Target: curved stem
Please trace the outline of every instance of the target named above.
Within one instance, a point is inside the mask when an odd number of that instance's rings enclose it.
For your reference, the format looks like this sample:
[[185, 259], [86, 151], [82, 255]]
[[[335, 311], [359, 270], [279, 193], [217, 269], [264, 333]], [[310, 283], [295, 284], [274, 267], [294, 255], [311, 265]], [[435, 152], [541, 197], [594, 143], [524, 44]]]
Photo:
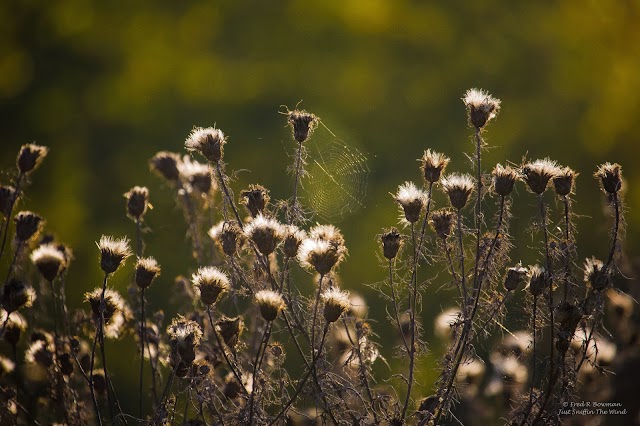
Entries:
[[318, 289], [315, 300], [313, 311], [313, 318], [311, 326], [311, 340], [310, 342], [312, 350], [312, 357], [314, 356], [315, 350], [315, 331], [316, 327], [318, 310], [324, 275], [325, 274], [321, 274], [318, 283]]
[[222, 171], [220, 161], [217, 161], [215, 167], [216, 165], [216, 170], [220, 187], [222, 188], [227, 201], [228, 205], [231, 206], [232, 210], [240, 228], [243, 228], [243, 223], [241, 219], [238, 211], [236, 207], [233, 199], [230, 194], [226, 181], [225, 177]]
[[293, 189], [292, 203], [290, 208], [290, 212], [287, 216], [287, 220], [288, 224], [292, 224], [295, 217], [296, 217], [297, 205], [297, 194], [300, 177], [302, 166], [302, 159], [303, 147], [302, 142], [298, 142], [298, 147], [296, 159], [294, 188]]
[[620, 224], [620, 211], [618, 195], [616, 192], [612, 194], [613, 199], [612, 202], [614, 206], [615, 213], [615, 219], [610, 250], [606, 265], [608, 270], [614, 259], [617, 246], [618, 242], [618, 236]]
[[212, 330], [220, 351], [221, 351], [226, 362], [229, 368], [232, 372], [238, 383], [245, 393], [247, 392], [245, 387], [242, 381], [240, 373], [237, 372], [236, 369], [229, 358], [226, 352], [224, 345], [219, 336], [216, 330], [212, 317], [210, 306], [207, 306], [207, 312], [209, 320]]
[[255, 390], [258, 384], [258, 382], [256, 378], [259, 373], [260, 367], [261, 369], [263, 351], [266, 351], [267, 344], [270, 337], [272, 322], [268, 322], [267, 326], [266, 326], [256, 354], [254, 365], [252, 378], [253, 384], [252, 389], [250, 394], [249, 407], [249, 425], [253, 424], [254, 409], [255, 395]]

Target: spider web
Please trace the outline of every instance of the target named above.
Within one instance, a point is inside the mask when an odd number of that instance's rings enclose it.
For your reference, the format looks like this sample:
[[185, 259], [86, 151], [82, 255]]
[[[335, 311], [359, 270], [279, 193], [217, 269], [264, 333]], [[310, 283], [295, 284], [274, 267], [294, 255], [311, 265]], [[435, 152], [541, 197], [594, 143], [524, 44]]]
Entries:
[[369, 170], [366, 156], [352, 146], [337, 138], [321, 125], [304, 145], [307, 150], [305, 173], [301, 180], [306, 202], [316, 215], [325, 220], [334, 220], [339, 219], [364, 207], [363, 201], [366, 195]]

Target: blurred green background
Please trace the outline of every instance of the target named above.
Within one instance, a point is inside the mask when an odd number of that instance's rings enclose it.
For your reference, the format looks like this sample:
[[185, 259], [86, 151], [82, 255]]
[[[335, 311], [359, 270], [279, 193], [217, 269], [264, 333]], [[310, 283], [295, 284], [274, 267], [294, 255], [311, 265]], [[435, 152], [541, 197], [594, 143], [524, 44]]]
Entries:
[[[163, 279], [148, 292], [153, 308], [165, 307], [175, 274], [191, 272], [195, 265], [189, 254], [182, 217], [167, 189], [148, 169], [147, 160], [158, 150], [182, 151], [183, 140], [194, 125], [217, 125], [230, 136], [226, 154], [229, 170], [244, 169], [234, 186], [236, 193], [247, 184], [259, 182], [271, 189], [273, 198], [288, 198], [292, 180], [285, 170], [293, 147], [280, 105], [299, 106], [317, 114], [338, 137], [367, 155], [370, 171], [365, 207], [337, 223], [346, 234], [350, 255], [341, 270], [344, 286], [367, 296], [382, 342], [393, 338], [378, 296], [364, 285], [384, 280], [386, 270], [378, 265], [376, 235], [383, 228], [397, 223], [398, 211], [389, 194], [404, 180], [420, 181], [417, 159], [427, 147], [443, 151], [453, 159], [449, 171], [468, 171], [472, 145], [461, 98], [466, 89], [480, 86], [502, 100], [503, 110], [487, 131], [486, 172], [498, 161], [519, 163], [525, 154], [530, 158], [550, 157], [579, 171], [576, 201], [581, 256], [606, 256], [607, 221], [603, 219], [602, 198], [592, 174], [599, 162], [621, 162], [627, 182], [627, 253], [636, 253], [640, 243], [640, 169], [637, 165], [640, 111], [640, 2], [604, 0], [579, 1], [498, 2], [381, 0], [271, 1], [161, 1], [111, 2], [79, 0], [0, 2], [0, 71], [1, 169], [11, 169], [20, 144], [35, 141], [52, 149], [43, 166], [35, 174], [24, 206], [45, 215], [48, 229], [73, 247], [77, 259], [70, 272], [69, 300], [78, 307], [83, 293], [101, 282], [95, 245], [101, 234], [133, 235], [133, 225], [125, 216], [122, 194], [135, 185], [149, 186], [154, 209], [148, 215], [147, 250], [163, 264]], [[513, 223], [522, 242], [511, 258], [536, 261], [527, 246], [535, 246], [525, 232], [535, 211], [533, 198], [520, 185]], [[441, 307], [451, 306], [451, 293], [432, 287], [423, 297], [426, 341], [433, 341], [432, 320]], [[136, 378], [133, 346], [118, 360], [117, 385], [122, 388], [128, 377]], [[428, 384], [437, 376], [437, 364], [427, 362], [421, 367], [422, 382]], [[132, 265], [112, 282], [118, 289], [125, 290]], [[441, 346], [433, 342], [431, 359], [440, 357]], [[5, 171], [0, 180], [7, 184], [10, 174]], [[388, 359], [392, 353], [387, 345], [382, 352]], [[381, 365], [382, 377], [390, 375]]]

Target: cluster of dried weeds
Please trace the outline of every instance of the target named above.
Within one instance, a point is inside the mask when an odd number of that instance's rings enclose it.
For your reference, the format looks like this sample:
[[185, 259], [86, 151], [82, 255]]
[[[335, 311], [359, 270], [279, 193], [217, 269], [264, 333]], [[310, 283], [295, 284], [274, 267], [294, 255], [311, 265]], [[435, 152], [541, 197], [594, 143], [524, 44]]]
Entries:
[[[0, 256], [8, 265], [0, 296], [2, 336], [0, 418], [3, 424], [206, 424], [210, 425], [343, 424], [438, 424], [457, 421], [458, 404], [478, 418], [491, 407], [510, 424], [555, 424], [563, 420], [559, 407], [581, 394], [616, 357], [616, 346], [602, 328], [608, 302], [621, 330], [630, 330], [634, 301], [613, 286], [623, 227], [620, 165], [605, 163], [595, 171], [613, 218], [609, 248], [602, 261], [592, 257], [579, 267], [571, 200], [577, 173], [548, 159], [496, 167], [486, 176], [482, 169], [483, 131], [500, 110], [500, 101], [474, 88], [463, 98], [474, 133], [474, 176], [447, 172], [450, 160], [443, 154], [427, 149], [421, 159], [422, 184], [404, 183], [392, 197], [400, 208], [402, 230], [389, 228], [380, 235], [380, 248], [389, 277], [377, 287], [387, 302], [387, 311], [399, 334], [396, 356], [407, 361], [399, 380], [381, 380], [372, 373], [372, 365], [382, 357], [362, 299], [341, 289], [336, 269], [346, 259], [347, 247], [341, 231], [332, 224], [310, 225], [310, 214], [297, 192], [306, 161], [305, 144], [320, 120], [308, 111], [286, 111], [296, 148], [292, 197], [273, 202], [266, 187], [253, 184], [235, 197], [225, 162], [226, 135], [218, 128], [195, 128], [183, 146], [206, 163], [173, 152], [159, 152], [150, 161], [151, 169], [161, 177], [184, 214], [192, 253], [198, 267], [174, 281], [181, 314], [166, 322], [162, 311], [150, 312], [144, 296], [153, 290], [162, 268], [143, 241], [150, 191], [138, 185], [125, 194], [127, 215], [135, 225], [132, 238], [103, 236], [97, 243], [103, 275], [101, 285], [85, 295], [86, 307], [70, 312], [65, 299], [66, 277], [73, 260], [71, 249], [43, 232], [44, 219], [33, 211], [16, 212], [31, 177], [49, 151], [31, 143], [20, 148], [13, 185], [0, 186], [0, 209], [3, 215]], [[449, 274], [449, 284], [457, 292], [456, 307], [437, 318], [436, 332], [449, 342], [434, 394], [417, 386], [416, 369], [429, 344], [421, 338], [421, 298], [432, 291], [433, 266], [440, 264]], [[529, 267], [510, 263], [509, 223], [513, 189], [520, 181], [528, 189], [537, 205], [534, 234], [539, 239], [540, 262]], [[138, 410], [124, 413], [104, 349], [128, 333], [136, 338], [139, 356]], [[493, 341], [488, 330], [503, 326], [504, 315], [517, 302], [529, 316], [527, 330], [506, 333], [484, 361], [476, 350], [480, 342]], [[114, 290], [110, 280], [136, 255], [127, 299]], [[440, 189], [449, 206], [435, 210], [434, 195]], [[490, 198], [496, 203], [494, 220], [486, 220]], [[307, 293], [300, 280], [313, 280], [316, 289]]]

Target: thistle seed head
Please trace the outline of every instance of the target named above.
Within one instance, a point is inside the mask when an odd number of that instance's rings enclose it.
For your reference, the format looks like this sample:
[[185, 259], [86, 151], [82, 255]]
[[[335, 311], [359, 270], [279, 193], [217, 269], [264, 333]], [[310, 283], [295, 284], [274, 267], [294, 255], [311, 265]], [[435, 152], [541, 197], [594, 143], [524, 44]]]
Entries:
[[0, 318], [1, 324], [4, 324], [8, 314], [9, 318], [6, 324], [5, 331], [2, 337], [9, 343], [13, 346], [16, 346], [19, 341], [22, 334], [26, 331], [28, 324], [25, 318], [17, 312], [14, 312], [9, 314], [4, 310], [0, 310]]
[[269, 218], [259, 213], [245, 228], [245, 236], [254, 242], [259, 252], [266, 256], [270, 255], [281, 241], [283, 237], [283, 225], [273, 218]]
[[542, 267], [538, 265], [535, 265], [529, 268], [529, 283], [528, 287], [530, 292], [533, 296], [538, 296], [542, 294], [546, 288], [548, 288], [550, 284], [548, 274], [546, 270]]
[[162, 151], [153, 156], [149, 162], [151, 170], [170, 182], [178, 182], [180, 178], [180, 175], [178, 167], [182, 161], [180, 155], [176, 153], [164, 151]]
[[553, 182], [555, 191], [557, 195], [562, 196], [566, 196], [572, 193], [574, 189], [575, 179], [578, 174], [569, 167], [559, 168], [557, 175], [553, 177]]
[[139, 258], [136, 264], [135, 275], [135, 281], [137, 286], [142, 289], [145, 289], [150, 286], [155, 278], [159, 275], [161, 270], [160, 266], [157, 262], [153, 257], [147, 257], [145, 258]]
[[0, 299], [2, 306], [9, 314], [23, 307], [31, 307], [36, 298], [36, 292], [32, 287], [27, 285], [22, 281], [13, 278], [6, 284], [5, 284], [2, 290], [2, 294]]
[[211, 127], [204, 128], [196, 127], [191, 132], [185, 142], [185, 147], [189, 152], [197, 151], [210, 162], [216, 163], [222, 159], [224, 152], [224, 146], [227, 141], [223, 132], [219, 129]]
[[118, 239], [108, 236], [103, 235], [97, 244], [101, 254], [101, 269], [107, 274], [114, 273], [124, 262], [131, 254], [131, 251], [129, 245], [129, 240], [125, 237]]
[[528, 274], [528, 269], [522, 266], [520, 262], [516, 266], [508, 268], [504, 283], [504, 286], [507, 291], [515, 291], [520, 284], [524, 281]]
[[510, 195], [513, 190], [515, 182], [518, 177], [518, 172], [514, 169], [509, 166], [505, 167], [498, 163], [492, 171], [492, 188], [495, 193], [501, 196], [506, 196]]
[[216, 189], [215, 183], [212, 178], [212, 170], [209, 165], [200, 163], [185, 156], [178, 166], [179, 173], [182, 180], [187, 186], [187, 190], [192, 191], [194, 190], [205, 195]]
[[424, 180], [427, 182], [434, 183], [439, 180], [450, 160], [450, 159], [443, 154], [434, 151], [428, 148], [421, 159], [421, 164], [420, 168], [422, 172]]
[[298, 251], [301, 244], [304, 239], [308, 237], [304, 230], [300, 229], [294, 225], [286, 225], [283, 229], [283, 239], [282, 250], [285, 256], [289, 258], [294, 258], [298, 255]]
[[318, 239], [326, 241], [334, 245], [344, 245], [345, 241], [343, 235], [339, 229], [333, 225], [329, 224], [323, 225], [317, 224], [309, 230], [309, 238], [314, 239]]
[[268, 290], [262, 290], [257, 292], [256, 292], [254, 297], [262, 316], [265, 321], [270, 322], [274, 321], [277, 318], [278, 314], [284, 310], [286, 306], [284, 300], [280, 294], [274, 291]]
[[44, 219], [40, 216], [30, 211], [21, 211], [13, 218], [16, 225], [15, 238], [20, 242], [25, 242], [29, 240], [40, 232], [44, 224]]
[[546, 158], [544, 159], [539, 159], [524, 165], [521, 170], [521, 177], [528, 187], [531, 192], [539, 195], [545, 192], [547, 188], [550, 179], [555, 178], [561, 172], [555, 161]]
[[0, 213], [4, 216], [9, 216], [9, 211], [13, 203], [16, 193], [15, 189], [11, 186], [6, 185], [2, 185], [0, 188]]
[[31, 172], [38, 168], [42, 161], [48, 153], [49, 148], [33, 144], [24, 144], [20, 150], [17, 159], [17, 167], [21, 174], [26, 174]]
[[203, 333], [201, 327], [197, 322], [187, 319], [180, 315], [178, 315], [167, 328], [167, 333], [170, 339], [169, 342], [171, 350], [170, 357], [170, 365], [176, 369], [176, 375], [184, 377], [196, 357], [195, 350], [201, 340]]
[[25, 351], [25, 360], [27, 364], [34, 364], [36, 363], [48, 369], [53, 364], [54, 356], [54, 348], [52, 344], [46, 341], [42, 340], [37, 340], [32, 342], [29, 347]]
[[611, 276], [607, 267], [599, 260], [594, 257], [585, 259], [584, 270], [584, 281], [588, 283], [595, 291], [600, 291], [610, 286], [611, 282]]
[[486, 91], [479, 89], [472, 88], [467, 91], [462, 99], [467, 110], [469, 123], [477, 129], [481, 129], [493, 118], [499, 113], [501, 101], [498, 99], [493, 97]]
[[412, 182], [405, 182], [403, 185], [399, 186], [398, 190], [395, 195], [392, 195], [397, 203], [399, 204], [403, 211], [406, 220], [410, 223], [414, 223], [418, 221], [422, 210], [426, 202], [426, 195], [423, 191], [418, 189]]
[[464, 208], [468, 201], [469, 195], [474, 191], [474, 180], [469, 174], [460, 174], [454, 173], [442, 178], [441, 183], [442, 189], [449, 198], [451, 205], [458, 210]]
[[30, 257], [32, 261], [36, 266], [43, 277], [48, 281], [52, 282], [64, 268], [66, 263], [66, 259], [63, 253], [59, 250], [55, 244], [51, 243], [43, 244], [33, 251]]
[[287, 112], [287, 119], [288, 123], [291, 128], [294, 139], [300, 144], [308, 140], [317, 126], [319, 118], [313, 114], [303, 110], [295, 110]]
[[234, 256], [240, 248], [244, 245], [245, 239], [243, 231], [238, 225], [236, 221], [221, 221], [210, 229], [208, 233], [210, 237], [220, 245], [223, 251], [228, 256]]
[[605, 163], [600, 165], [594, 175], [595, 179], [599, 179], [603, 190], [610, 194], [618, 193], [622, 188], [622, 173], [621, 166], [616, 163]]
[[460, 310], [456, 308], [447, 308], [438, 315], [435, 319], [434, 328], [434, 332], [436, 336], [442, 339], [446, 339], [450, 338], [454, 335], [453, 330], [460, 322], [462, 318], [462, 314]]
[[247, 209], [253, 218], [264, 212], [265, 209], [270, 200], [269, 191], [261, 185], [256, 184], [254, 185], [250, 185], [248, 189], [241, 192], [240, 196], [241, 198], [240, 202], [245, 205]]
[[329, 273], [332, 269], [340, 264], [346, 256], [347, 250], [343, 245], [337, 245], [322, 239], [308, 238], [302, 242], [298, 252], [298, 260], [302, 266], [310, 269], [314, 269], [322, 275]]
[[239, 315], [238, 317], [230, 318], [224, 317], [216, 322], [216, 332], [221, 336], [224, 341], [226, 345], [232, 348], [236, 345], [240, 335], [244, 329], [244, 321]]
[[[572, 337], [578, 324], [582, 318], [582, 309], [576, 304], [565, 301], [560, 304], [556, 310], [556, 320], [561, 326], [561, 330], [567, 335]], [[568, 340], [566, 347], [568, 350]]]
[[15, 367], [15, 363], [9, 359], [3, 356], [0, 356], [0, 377], [4, 377], [10, 374], [14, 371]]
[[130, 218], [135, 220], [141, 218], [146, 212], [149, 205], [148, 201], [149, 193], [148, 189], [145, 187], [135, 186], [128, 191], [124, 196], [126, 200], [126, 210], [127, 214]]
[[388, 259], [394, 259], [397, 255], [399, 251], [402, 244], [402, 237], [396, 228], [392, 228], [384, 232], [381, 236], [380, 236], [383, 248], [383, 255]]
[[454, 223], [455, 219], [455, 215], [450, 210], [444, 209], [440, 209], [432, 213], [429, 222], [434, 231], [439, 238], [445, 241], [451, 233]]
[[223, 294], [227, 292], [231, 287], [229, 279], [227, 275], [216, 267], [209, 266], [199, 268], [197, 272], [192, 277], [192, 281], [200, 296], [202, 303], [207, 306], [215, 304]]
[[334, 287], [334, 288], [325, 291], [321, 296], [324, 303], [324, 317], [327, 323], [332, 323], [338, 320], [340, 317], [350, 306], [349, 294]]
[[[104, 293], [104, 303], [103, 307], [104, 329], [105, 336], [111, 338], [118, 338], [124, 330], [124, 325], [132, 316], [131, 312], [121, 295], [117, 292], [107, 288]], [[89, 303], [92, 311], [94, 321], [97, 323], [100, 321], [101, 311], [101, 306], [102, 288], [97, 288], [92, 291], [85, 293], [85, 302]]]

